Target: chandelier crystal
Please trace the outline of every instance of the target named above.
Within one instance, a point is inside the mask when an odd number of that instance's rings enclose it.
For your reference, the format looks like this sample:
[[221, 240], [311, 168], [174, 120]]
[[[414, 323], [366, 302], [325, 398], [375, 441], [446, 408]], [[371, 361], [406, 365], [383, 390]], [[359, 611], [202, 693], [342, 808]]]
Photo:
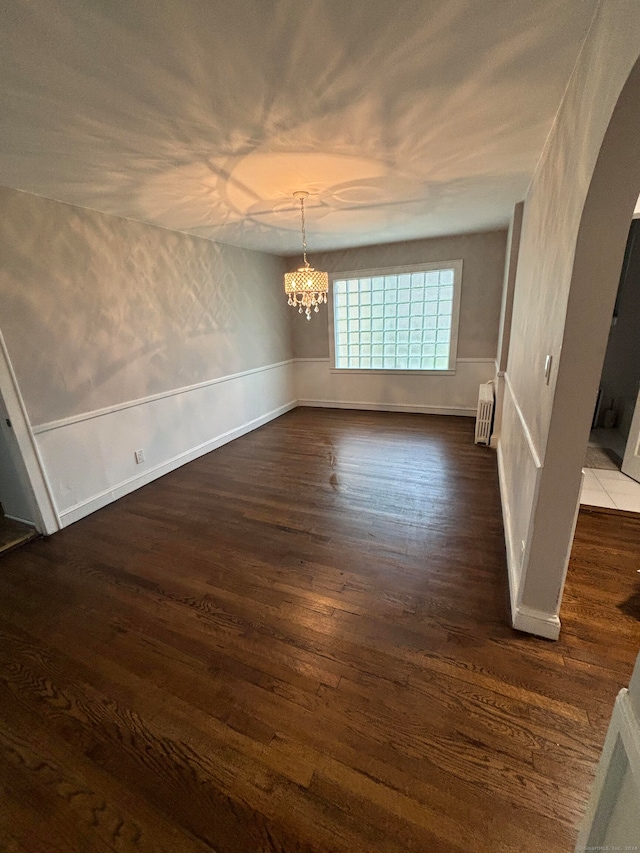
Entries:
[[288, 305], [297, 306], [299, 313], [305, 313], [307, 321], [311, 319], [311, 310], [317, 313], [321, 304], [327, 302], [328, 284], [328, 274], [314, 269], [309, 265], [306, 254], [307, 249], [304, 205], [304, 201], [310, 194], [304, 191], [294, 192], [294, 197], [300, 201], [301, 211], [303, 255], [304, 265], [298, 268], [295, 272], [285, 273], [284, 280], [285, 292], [288, 296]]

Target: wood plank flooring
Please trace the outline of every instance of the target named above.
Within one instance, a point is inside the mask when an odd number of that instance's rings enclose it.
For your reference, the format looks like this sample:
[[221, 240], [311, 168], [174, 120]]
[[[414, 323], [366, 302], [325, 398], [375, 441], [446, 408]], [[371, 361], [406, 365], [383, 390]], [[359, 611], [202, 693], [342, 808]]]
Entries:
[[0, 554], [19, 546], [38, 536], [37, 531], [28, 525], [11, 519], [4, 516], [0, 506]]
[[0, 851], [24, 853], [110, 851], [257, 853], [261, 851], [486, 853], [572, 850], [616, 693], [627, 682], [640, 641], [640, 523], [635, 518], [581, 512], [565, 598], [562, 639], [556, 644], [519, 634], [508, 628], [506, 571], [495, 453], [473, 444], [473, 423], [469, 418], [297, 409], [48, 538], [38, 540], [0, 559]]

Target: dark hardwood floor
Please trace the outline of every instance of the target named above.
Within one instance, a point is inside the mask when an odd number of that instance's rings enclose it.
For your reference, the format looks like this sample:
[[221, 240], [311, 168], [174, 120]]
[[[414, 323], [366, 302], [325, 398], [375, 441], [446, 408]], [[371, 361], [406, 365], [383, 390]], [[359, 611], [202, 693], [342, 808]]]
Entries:
[[640, 642], [639, 520], [582, 512], [566, 589], [561, 641], [552, 643], [516, 633], [508, 627], [506, 571], [495, 453], [473, 444], [473, 421], [463, 418], [299, 409], [145, 487], [48, 539], [38, 540], [0, 559], [0, 850], [36, 853], [107, 851], [255, 853], [270, 851], [487, 853], [572, 851], [616, 693], [627, 683]]
[[34, 528], [21, 522], [5, 517], [0, 506], [0, 554], [17, 547], [37, 537], [38, 535]]

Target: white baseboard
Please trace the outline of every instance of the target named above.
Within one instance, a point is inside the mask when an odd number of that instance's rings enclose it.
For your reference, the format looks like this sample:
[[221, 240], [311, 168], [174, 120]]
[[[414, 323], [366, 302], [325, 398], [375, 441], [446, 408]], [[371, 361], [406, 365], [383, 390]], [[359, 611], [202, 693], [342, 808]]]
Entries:
[[37, 527], [32, 520], [29, 520], [5, 513], [5, 518], [15, 521], [28, 526], [35, 529]]
[[476, 412], [475, 408], [448, 406], [432, 406], [409, 404], [384, 404], [373, 402], [349, 402], [334, 400], [297, 399], [298, 406], [359, 410], [435, 414], [461, 416], [475, 416]]
[[141, 474], [123, 481], [112, 487], [59, 513], [61, 526], [65, 527], [135, 490], [189, 462], [263, 425], [296, 407], [298, 403], [294, 400], [215, 437], [152, 468], [148, 469]]
[[514, 614], [512, 611], [512, 624], [514, 629], [552, 640], [557, 640], [559, 636], [561, 625], [559, 617], [557, 615], [545, 613], [528, 608], [522, 605], [518, 605]]
[[499, 483], [504, 527], [511, 617], [511, 624], [514, 629], [552, 640], [558, 640], [561, 626], [560, 618], [556, 615], [535, 610], [519, 603], [520, 573], [521, 569], [518, 565], [516, 545], [514, 541], [509, 504], [505, 486], [504, 463], [501, 444], [498, 443], [497, 452]]
[[514, 548], [510, 511], [507, 493], [505, 485], [504, 462], [502, 447], [498, 442], [497, 453], [498, 475], [503, 521], [507, 566], [510, 602], [511, 618], [512, 624], [515, 628], [515, 619], [517, 612], [517, 605], [519, 589], [519, 575]]

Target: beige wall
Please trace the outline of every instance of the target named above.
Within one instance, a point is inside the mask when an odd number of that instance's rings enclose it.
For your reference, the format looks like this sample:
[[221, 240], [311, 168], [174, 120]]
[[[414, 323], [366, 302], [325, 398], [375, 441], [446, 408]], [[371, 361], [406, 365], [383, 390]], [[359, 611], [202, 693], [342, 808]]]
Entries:
[[495, 408], [491, 446], [497, 447], [501, 431], [506, 380], [504, 375], [507, 367], [510, 341], [513, 304], [524, 203], [520, 201], [515, 205], [509, 229], [507, 241], [507, 249], [503, 284], [496, 365], [496, 374], [494, 386], [495, 396]]
[[[463, 269], [458, 350], [459, 358], [494, 358], [496, 354], [507, 235], [506, 229], [472, 234], [364, 247], [331, 252], [309, 253], [310, 263], [317, 268], [332, 272], [350, 271], [462, 259]], [[313, 315], [310, 322], [290, 308], [294, 356], [300, 358], [329, 358], [329, 335], [326, 308], [320, 315]], [[300, 259], [290, 259], [286, 260], [289, 269], [296, 269]]]
[[[152, 480], [283, 413], [295, 405], [288, 308], [282, 290], [283, 261], [278, 258], [0, 188], [0, 327], [32, 428], [24, 437], [36, 456], [42, 475], [40, 509], [46, 499], [50, 505], [44, 530], [53, 532]], [[136, 459], [137, 450], [144, 450], [144, 460]]]
[[[601, 3], [525, 200], [513, 312], [502, 434], [499, 453], [513, 602], [528, 630], [558, 632], [557, 616], [572, 539], [584, 454], [631, 211], [640, 187], [638, 160], [640, 128], [638, 101], [617, 102], [640, 53], [640, 4], [627, 0]], [[554, 358], [549, 382], [544, 379], [545, 356]], [[608, 127], [614, 113], [617, 117], [613, 131]]]
[[0, 189], [0, 324], [32, 424], [39, 424], [164, 392], [291, 358], [289, 322], [281, 286], [283, 263], [278, 258], [87, 210], [7, 189]]

